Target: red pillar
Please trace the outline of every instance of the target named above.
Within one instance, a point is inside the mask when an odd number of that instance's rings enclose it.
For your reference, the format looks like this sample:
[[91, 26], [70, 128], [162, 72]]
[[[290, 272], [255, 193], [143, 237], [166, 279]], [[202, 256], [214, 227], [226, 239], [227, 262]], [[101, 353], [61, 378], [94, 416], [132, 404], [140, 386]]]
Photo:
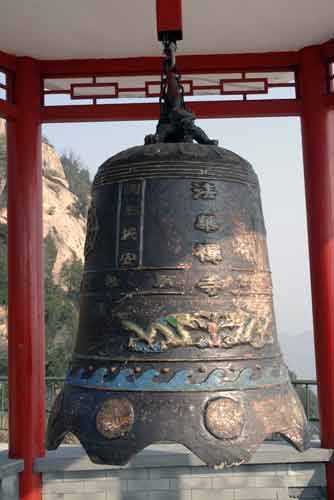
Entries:
[[[334, 120], [333, 111], [327, 108], [325, 103], [326, 87], [326, 63], [322, 60], [318, 46], [301, 50], [300, 90], [302, 101], [302, 131], [307, 212], [314, 326], [314, 333], [322, 446], [326, 448], [334, 448]], [[328, 499], [334, 500], [334, 469], [332, 463], [327, 469]]]
[[40, 102], [40, 81], [37, 63], [29, 58], [18, 59], [15, 86], [15, 102], [19, 110], [17, 121], [8, 123], [8, 275], [9, 283], [8, 296], [9, 318], [8, 330], [9, 338], [9, 456], [13, 458], [23, 458], [25, 465], [20, 481], [20, 498], [26, 500], [41, 500], [41, 476], [32, 473], [33, 459], [44, 454], [45, 415], [44, 410], [44, 325], [43, 278], [42, 188]]

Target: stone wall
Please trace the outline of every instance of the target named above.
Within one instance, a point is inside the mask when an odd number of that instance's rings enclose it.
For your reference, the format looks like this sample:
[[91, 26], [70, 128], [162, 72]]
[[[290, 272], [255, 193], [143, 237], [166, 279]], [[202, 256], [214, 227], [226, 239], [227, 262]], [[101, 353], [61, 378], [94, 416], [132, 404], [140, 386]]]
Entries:
[[304, 464], [300, 467], [289, 465], [242, 466], [232, 471], [211, 471], [204, 467], [182, 467], [148, 468], [111, 471], [72, 472], [58, 473], [47, 473], [43, 475], [43, 500], [50, 500], [228, 500], [288, 500], [293, 499], [326, 500], [324, 465], [318, 464]]
[[[54, 452], [38, 463], [36, 469], [43, 471], [43, 500], [293, 500], [326, 500], [325, 462], [329, 458], [328, 450], [312, 449], [302, 455], [283, 444], [265, 445], [255, 455], [250, 464], [223, 470], [208, 469], [195, 457], [181, 447], [169, 444], [164, 451], [163, 447], [150, 447], [135, 458], [129, 466], [121, 468], [91, 464], [82, 452], [73, 456], [73, 447], [64, 447], [58, 452]], [[299, 463], [289, 463], [295, 456]]]
[[0, 500], [19, 500], [19, 474], [23, 469], [23, 460], [9, 460], [7, 456], [7, 451], [2, 451], [4, 452], [0, 452]]

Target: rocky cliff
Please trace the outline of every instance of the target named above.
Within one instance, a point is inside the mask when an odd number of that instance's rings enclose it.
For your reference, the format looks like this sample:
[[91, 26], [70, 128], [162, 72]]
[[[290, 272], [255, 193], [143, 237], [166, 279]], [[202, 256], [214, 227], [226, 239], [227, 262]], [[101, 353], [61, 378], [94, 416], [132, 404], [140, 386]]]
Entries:
[[[43, 230], [45, 243], [46, 273], [46, 311], [47, 341], [51, 344], [55, 342], [54, 333], [50, 333], [51, 328], [48, 324], [48, 310], [56, 315], [61, 305], [68, 310], [72, 308], [73, 304], [61, 290], [62, 285], [61, 280], [62, 273], [69, 263], [82, 261], [85, 236], [86, 221], [84, 215], [76, 210], [79, 201], [77, 195], [71, 190], [59, 156], [54, 147], [48, 144], [47, 140], [43, 140], [42, 148], [43, 186]], [[5, 123], [0, 118], [0, 278], [1, 282], [0, 291], [0, 372], [2, 360], [5, 360], [7, 351], [7, 335], [6, 284], [5, 284], [7, 269], [6, 249], [7, 243], [7, 221], [6, 198], [7, 200], [5, 149]], [[50, 324], [56, 324], [58, 319], [57, 333], [63, 337], [72, 335], [75, 327], [60, 328], [61, 322], [58, 317], [50, 320]], [[48, 306], [48, 294], [52, 296], [58, 293], [58, 303], [54, 302]], [[64, 313], [60, 311], [57, 316], [63, 317]], [[48, 283], [51, 291], [47, 289]], [[75, 310], [72, 315], [76, 316]]]
[[[76, 213], [73, 208], [78, 201], [77, 197], [70, 189], [59, 156], [55, 150], [51, 145], [44, 141], [42, 145], [43, 171], [43, 229], [44, 237], [51, 236], [56, 248], [57, 253], [53, 267], [53, 274], [56, 280], [59, 278], [59, 273], [65, 261], [70, 260], [75, 256], [81, 260], [83, 259], [83, 253], [86, 221], [82, 215]], [[6, 191], [5, 179], [2, 178], [3, 190], [0, 196], [0, 224], [7, 224], [7, 214], [5, 205]], [[0, 119], [0, 135], [5, 134], [5, 128], [4, 121]]]

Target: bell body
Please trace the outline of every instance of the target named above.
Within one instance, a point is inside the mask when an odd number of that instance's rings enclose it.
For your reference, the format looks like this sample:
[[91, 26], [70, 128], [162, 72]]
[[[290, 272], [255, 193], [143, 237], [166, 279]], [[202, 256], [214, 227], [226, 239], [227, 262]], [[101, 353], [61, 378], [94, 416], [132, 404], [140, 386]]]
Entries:
[[307, 440], [306, 421], [303, 409], [290, 383], [287, 369], [283, 361], [277, 339], [272, 299], [272, 290], [258, 180], [250, 164], [232, 152], [213, 146], [180, 143], [176, 144], [157, 144], [131, 148], [111, 158], [100, 167], [94, 182], [85, 249], [85, 266], [81, 292], [80, 324], [75, 351], [63, 391], [55, 403], [48, 427], [48, 448], [56, 447], [68, 431], [77, 435], [92, 460], [112, 464], [124, 464], [136, 453], [153, 442], [172, 441], [184, 444], [209, 465], [232, 465], [247, 461], [261, 442], [273, 433], [280, 433], [299, 449], [304, 449]]

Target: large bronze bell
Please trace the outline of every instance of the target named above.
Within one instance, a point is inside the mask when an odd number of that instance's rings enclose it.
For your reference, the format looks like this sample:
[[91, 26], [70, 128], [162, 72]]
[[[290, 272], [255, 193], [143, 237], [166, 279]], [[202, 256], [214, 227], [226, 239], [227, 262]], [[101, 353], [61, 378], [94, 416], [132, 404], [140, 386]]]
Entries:
[[280, 433], [302, 451], [307, 444], [307, 424], [303, 409], [293, 388], [277, 342], [265, 232], [257, 177], [249, 163], [230, 151], [220, 148], [194, 123], [195, 117], [185, 106], [183, 89], [175, 63], [175, 42], [164, 40], [165, 60], [161, 84], [160, 106], [161, 112], [156, 134], [145, 137], [146, 145], [129, 149], [107, 160], [100, 168], [94, 181], [85, 248], [85, 266], [81, 292], [80, 324], [75, 351], [63, 391], [55, 401], [48, 428], [48, 448], [56, 448], [66, 433], [71, 432], [78, 437], [93, 461], [119, 465], [124, 464], [137, 452], [154, 442], [172, 441], [184, 444], [209, 465], [233, 465], [247, 461], [260, 443], [273, 433]]
[[68, 431], [74, 433], [80, 440], [92, 461], [124, 465], [135, 453], [154, 442], [172, 441], [184, 444], [208, 464], [239, 464], [248, 460], [260, 443], [273, 433], [279, 433], [302, 451], [307, 441], [306, 421], [303, 409], [290, 382], [277, 340], [272, 299], [272, 288], [258, 181], [251, 165], [236, 154], [216, 146], [187, 143], [159, 143], [131, 148], [109, 159], [100, 167], [94, 182], [85, 249], [86, 259], [81, 292], [80, 324], [75, 351], [63, 391], [55, 403], [48, 427], [48, 448], [56, 448]]

